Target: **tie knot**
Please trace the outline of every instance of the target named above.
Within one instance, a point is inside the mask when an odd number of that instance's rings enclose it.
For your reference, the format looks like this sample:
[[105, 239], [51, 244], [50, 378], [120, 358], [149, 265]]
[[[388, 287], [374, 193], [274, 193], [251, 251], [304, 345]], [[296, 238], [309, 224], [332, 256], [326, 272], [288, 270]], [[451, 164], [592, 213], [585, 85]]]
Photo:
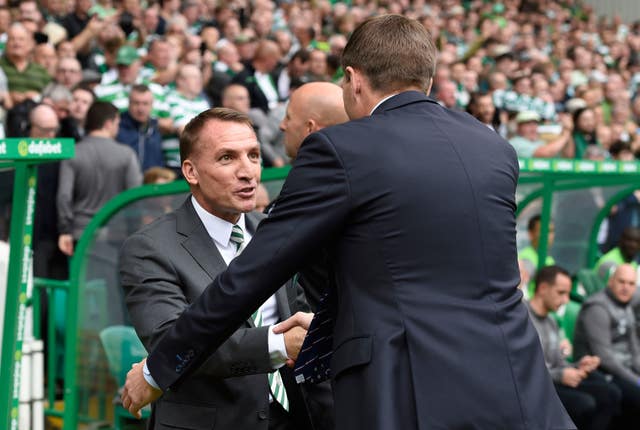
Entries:
[[232, 242], [236, 245], [236, 251], [238, 252], [240, 249], [244, 241], [244, 236], [242, 228], [238, 225], [233, 225], [230, 240]]

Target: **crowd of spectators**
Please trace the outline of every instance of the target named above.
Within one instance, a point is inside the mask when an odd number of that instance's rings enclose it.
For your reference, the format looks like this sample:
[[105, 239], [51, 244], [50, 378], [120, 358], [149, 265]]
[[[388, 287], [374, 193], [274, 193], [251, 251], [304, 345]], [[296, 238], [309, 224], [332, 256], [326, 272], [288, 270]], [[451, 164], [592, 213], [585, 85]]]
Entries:
[[189, 118], [209, 106], [222, 106], [225, 87], [235, 83], [248, 89], [251, 115], [259, 131], [265, 166], [282, 166], [288, 162], [278, 130], [290, 92], [306, 81], [341, 81], [340, 55], [353, 28], [368, 16], [384, 13], [399, 13], [420, 20], [433, 35], [440, 51], [432, 95], [449, 108], [467, 110], [511, 141], [520, 156], [631, 160], [640, 154], [640, 101], [637, 94], [640, 83], [640, 22], [624, 23], [618, 18], [600, 18], [580, 0], [555, 1], [507, 0], [500, 2], [458, 0], [369, 2], [365, 0], [304, 2], [288, 0], [170, 1], [52, 0], [15, 2], [0, 0], [0, 96], [6, 115], [3, 133], [9, 137], [28, 134], [24, 124], [29, 101], [52, 104], [59, 116], [62, 132], [79, 140], [83, 137], [75, 93], [78, 86], [93, 91], [97, 100], [112, 102], [123, 114], [128, 111], [132, 85], [146, 85], [152, 96], [152, 108], [147, 123], [138, 121], [131, 112], [121, 126], [129, 128], [121, 134], [132, 138], [131, 127], [146, 125], [139, 140], [152, 139], [153, 154], [145, 146], [142, 168], [160, 164], [178, 168], [177, 137]]
[[[260, 141], [264, 167], [290, 164], [279, 127], [291, 92], [308, 81], [341, 82], [340, 55], [353, 29], [368, 16], [396, 12], [419, 20], [432, 34], [440, 51], [431, 96], [450, 109], [465, 110], [510, 141], [520, 157], [552, 157], [633, 160], [640, 156], [640, 21], [624, 22], [618, 17], [600, 17], [581, 0], [505, 0], [501, 2], [458, 0], [319, 1], [269, 0], [180, 0], [154, 1], [132, 0], [67, 0], [0, 1], [0, 137], [31, 136], [30, 113], [39, 103], [52, 107], [58, 119], [57, 136], [84, 140], [86, 115], [92, 103], [99, 101], [114, 104], [121, 116], [115, 140], [131, 147], [137, 156], [141, 173], [153, 167], [169, 167], [179, 175], [178, 137], [189, 119], [211, 106], [226, 106], [250, 114]], [[4, 181], [3, 209], [10, 193], [10, 182]], [[0, 221], [0, 237], [7, 237], [7, 227]], [[9, 218], [4, 208], [0, 218]]]

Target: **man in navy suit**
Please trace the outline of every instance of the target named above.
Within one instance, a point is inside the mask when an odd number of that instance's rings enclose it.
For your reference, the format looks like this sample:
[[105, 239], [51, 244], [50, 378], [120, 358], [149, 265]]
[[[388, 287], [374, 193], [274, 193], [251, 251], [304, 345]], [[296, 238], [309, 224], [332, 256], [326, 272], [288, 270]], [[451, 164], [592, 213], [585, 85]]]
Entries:
[[343, 53], [345, 110], [353, 121], [315, 132], [305, 139], [273, 210], [259, 228], [246, 250], [219, 276], [163, 337], [144, 364], [132, 368], [122, 397], [131, 412], [160, 395], [142, 377], [146, 368], [162, 389], [178, 389], [184, 377], [194, 371], [257, 306], [294, 273], [308, 265], [316, 249], [327, 247], [333, 271], [335, 325], [331, 366], [337, 430], [474, 429], [576, 429], [556, 395], [544, 361], [538, 337], [521, 300], [515, 236], [515, 195], [518, 173], [516, 154], [507, 142], [467, 114], [448, 110], [427, 97], [435, 67], [436, 51], [429, 33], [417, 22], [394, 14], [367, 20], [355, 30]]

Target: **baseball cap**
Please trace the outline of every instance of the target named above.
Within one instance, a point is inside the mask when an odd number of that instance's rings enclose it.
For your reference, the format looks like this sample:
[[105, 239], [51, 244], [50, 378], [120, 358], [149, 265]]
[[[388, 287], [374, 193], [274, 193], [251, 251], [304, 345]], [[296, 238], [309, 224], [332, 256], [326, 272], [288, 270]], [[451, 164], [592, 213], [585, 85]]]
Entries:
[[133, 46], [125, 45], [118, 50], [116, 60], [117, 65], [130, 65], [140, 58], [136, 50]]
[[539, 122], [541, 119], [540, 115], [537, 112], [533, 111], [523, 111], [518, 113], [515, 119], [518, 124], [522, 123], [531, 122]]

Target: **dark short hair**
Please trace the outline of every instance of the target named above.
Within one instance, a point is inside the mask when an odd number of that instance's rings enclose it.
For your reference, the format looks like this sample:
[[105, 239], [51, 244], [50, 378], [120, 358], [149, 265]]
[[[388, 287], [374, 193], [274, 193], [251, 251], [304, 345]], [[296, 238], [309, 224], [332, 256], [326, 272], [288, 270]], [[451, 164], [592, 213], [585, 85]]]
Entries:
[[343, 51], [342, 60], [342, 65], [344, 69], [350, 66], [362, 72], [367, 78], [374, 91], [389, 92], [413, 86], [426, 90], [435, 72], [436, 58], [436, 49], [431, 36], [424, 26], [417, 21], [398, 15], [384, 15], [368, 19], [356, 28]]
[[136, 84], [131, 87], [130, 94], [134, 92], [138, 93], [142, 93], [151, 92], [150, 88], [147, 85], [143, 84]]
[[479, 99], [483, 97], [490, 97], [493, 103], [493, 101], [492, 94], [488, 92], [484, 91], [475, 91], [470, 94], [470, 97], [466, 109], [467, 113], [473, 114], [472, 110], [478, 102]]
[[92, 100], [95, 100], [96, 98], [95, 94], [91, 86], [85, 83], [79, 83], [73, 87], [71, 91], [72, 95], [75, 91], [80, 90], [84, 91], [88, 93], [92, 96]]
[[206, 124], [212, 121], [229, 122], [233, 122], [247, 125], [249, 128], [253, 129], [253, 125], [250, 119], [247, 115], [232, 109], [224, 108], [212, 108], [202, 112], [192, 119], [184, 128], [180, 136], [180, 155], [181, 161], [187, 160], [195, 150], [199, 140], [202, 131]]
[[631, 151], [631, 145], [629, 142], [625, 142], [620, 140], [618, 140], [613, 143], [609, 146], [609, 151], [612, 156], [617, 156], [623, 151]]
[[533, 231], [537, 223], [538, 224], [539, 224], [541, 220], [541, 216], [540, 214], [536, 214], [529, 219], [527, 228], [529, 232]]
[[299, 59], [302, 63], [306, 63], [310, 58], [310, 54], [308, 50], [304, 49], [300, 49], [293, 54], [289, 61], [291, 62], [296, 59]]
[[87, 113], [85, 124], [85, 130], [87, 134], [93, 131], [103, 128], [107, 121], [116, 119], [118, 117], [119, 113], [118, 109], [111, 103], [102, 101], [97, 101], [92, 104]]
[[535, 276], [534, 285], [535, 283], [535, 291], [538, 291], [539, 285], [543, 283], [554, 284], [558, 275], [561, 274], [566, 276], [570, 278], [571, 276], [567, 270], [559, 266], [555, 265], [545, 266], [538, 270]]

